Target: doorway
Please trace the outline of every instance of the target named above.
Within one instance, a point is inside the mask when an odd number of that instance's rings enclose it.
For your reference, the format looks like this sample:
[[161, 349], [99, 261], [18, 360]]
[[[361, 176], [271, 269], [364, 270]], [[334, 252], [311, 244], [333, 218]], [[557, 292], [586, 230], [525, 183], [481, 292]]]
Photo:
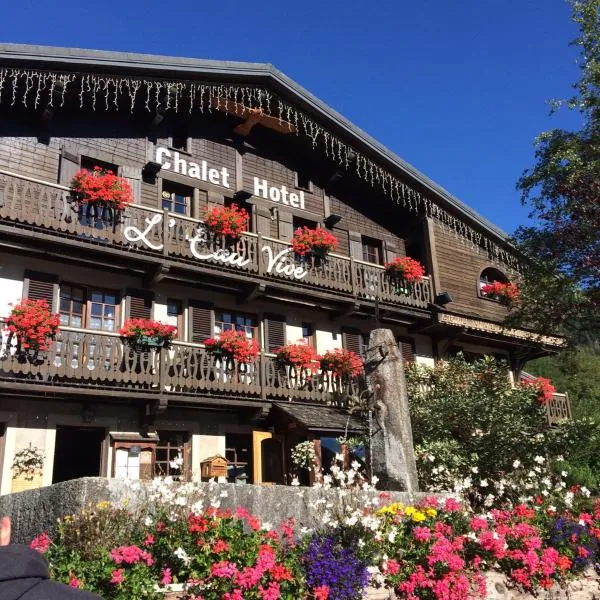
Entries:
[[102, 455], [102, 449], [106, 433], [103, 428], [64, 426], [57, 426], [54, 458], [53, 475], [52, 483], [57, 483], [83, 477], [95, 477], [100, 476]]

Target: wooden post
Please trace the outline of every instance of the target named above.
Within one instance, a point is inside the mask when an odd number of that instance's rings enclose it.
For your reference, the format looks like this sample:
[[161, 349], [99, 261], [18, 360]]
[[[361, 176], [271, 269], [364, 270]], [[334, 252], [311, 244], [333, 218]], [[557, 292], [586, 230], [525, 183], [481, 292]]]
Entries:
[[163, 224], [162, 232], [163, 252], [163, 256], [168, 256], [169, 231], [169, 216], [168, 209], [163, 209], [163, 221], [162, 226]]

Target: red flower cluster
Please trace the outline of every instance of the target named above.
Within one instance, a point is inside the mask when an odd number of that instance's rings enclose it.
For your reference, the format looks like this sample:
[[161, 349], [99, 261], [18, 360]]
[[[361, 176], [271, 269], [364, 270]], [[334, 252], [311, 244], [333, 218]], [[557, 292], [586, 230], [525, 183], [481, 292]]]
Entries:
[[237, 239], [241, 233], [247, 230], [249, 219], [249, 215], [245, 209], [240, 209], [236, 203], [228, 207], [216, 206], [207, 210], [205, 218], [205, 223], [215, 235], [226, 236], [233, 239]]
[[358, 376], [364, 371], [364, 363], [361, 357], [349, 350], [339, 348], [337, 349], [328, 351], [320, 358], [321, 369], [331, 371], [334, 375], [342, 377]]
[[60, 318], [58, 314], [51, 314], [48, 302], [44, 300], [24, 299], [14, 307], [6, 321], [7, 328], [11, 334], [15, 335], [22, 349], [39, 350], [43, 351], [48, 349], [50, 341], [55, 339], [58, 329]]
[[122, 546], [113, 549], [109, 552], [115, 564], [119, 565], [123, 563], [130, 565], [140, 562], [143, 562], [150, 567], [154, 561], [150, 553], [134, 545], [130, 546]]
[[120, 336], [132, 341], [144, 337], [159, 338], [159, 342], [170, 343], [177, 333], [177, 328], [173, 326], [149, 319], [136, 318], [138, 319], [130, 319], [126, 320], [123, 327], [119, 329]]
[[398, 257], [384, 264], [386, 272], [390, 277], [403, 279], [408, 283], [414, 283], [420, 281], [426, 272], [420, 262], [410, 257]]
[[319, 358], [314, 348], [306, 343], [297, 343], [283, 346], [274, 350], [274, 352], [277, 356], [277, 359], [280, 363], [314, 371], [319, 367]]
[[211, 353], [216, 354], [221, 353], [239, 363], [251, 363], [255, 361], [259, 354], [259, 347], [257, 341], [253, 339], [249, 339], [244, 331], [228, 330], [221, 333], [218, 338], [210, 338], [204, 341], [204, 344]]
[[94, 167], [93, 172], [83, 168], [75, 175], [71, 183], [71, 187], [73, 191], [82, 194], [81, 204], [104, 204], [112, 207], [118, 210], [123, 210], [133, 202], [133, 192], [127, 180], [99, 167]]
[[493, 299], [495, 299], [505, 304], [510, 304], [517, 301], [520, 295], [518, 287], [512, 283], [505, 283], [498, 281], [493, 282], [493, 283], [482, 286], [481, 290], [482, 294]]
[[298, 228], [295, 232], [291, 244], [294, 253], [300, 256], [304, 256], [309, 253], [314, 252], [325, 254], [336, 250], [338, 246], [338, 241], [336, 237], [324, 228], [319, 227], [312, 229], [305, 226], [302, 228]]
[[542, 377], [534, 377], [536, 378], [523, 380], [523, 384], [527, 386], [533, 386], [536, 390], [538, 394], [538, 400], [540, 404], [547, 404], [552, 401], [555, 392], [555, 388], [549, 379]]
[[42, 532], [39, 536], [35, 537], [30, 544], [30, 548], [36, 550], [42, 554], [47, 552], [51, 544], [51, 540], [46, 532]]

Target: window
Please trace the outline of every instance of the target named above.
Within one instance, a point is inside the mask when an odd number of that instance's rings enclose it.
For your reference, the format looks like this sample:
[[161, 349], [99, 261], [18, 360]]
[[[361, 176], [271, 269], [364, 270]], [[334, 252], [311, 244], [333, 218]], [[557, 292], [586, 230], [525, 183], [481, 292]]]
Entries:
[[162, 208], [177, 214], [188, 215], [190, 209], [193, 192], [192, 188], [174, 183], [169, 181], [163, 181], [162, 202]]
[[383, 253], [382, 250], [382, 244], [380, 240], [378, 240], [364, 236], [362, 236], [362, 255], [364, 261], [376, 264], [382, 264]]
[[227, 471], [227, 481], [230, 483], [252, 483], [252, 472], [251, 468], [252, 464], [252, 439], [250, 435], [244, 434], [226, 434], [226, 459], [228, 460]]
[[90, 289], [88, 292], [88, 306], [89, 316], [87, 326], [91, 329], [106, 331], [116, 331], [118, 320], [118, 309], [119, 301], [118, 296], [115, 292], [98, 289]]
[[171, 143], [170, 147], [177, 150], [188, 153], [189, 151], [189, 144], [188, 137], [184, 135], [176, 135], [171, 138]]
[[335, 463], [335, 455], [341, 453], [341, 446], [336, 437], [320, 437], [321, 451], [321, 465], [324, 474], [328, 474], [331, 472], [331, 468]]
[[293, 216], [293, 230], [295, 231], [299, 228], [307, 227], [310, 229], [315, 229], [317, 226], [317, 222], [307, 219], [301, 217]]
[[315, 346], [314, 331], [313, 325], [309, 323], [302, 323], [302, 341], [306, 344], [313, 347]]
[[498, 270], [494, 268], [486, 268], [481, 272], [479, 284], [480, 289], [487, 284], [491, 284], [495, 282], [508, 283], [508, 279], [503, 273]]
[[253, 339], [256, 338], [256, 332], [255, 319], [251, 315], [229, 311], [215, 311], [215, 322], [214, 335], [218, 335], [225, 331], [231, 330], [244, 331], [249, 339]]
[[305, 191], [312, 192], [312, 182], [308, 173], [308, 172], [300, 168], [296, 173], [296, 188], [300, 189]]
[[174, 339], [184, 339], [184, 333], [183, 310], [182, 302], [179, 300], [167, 298], [167, 315], [166, 324], [177, 327], [177, 334]]
[[190, 436], [186, 432], [164, 431], [158, 431], [159, 440], [156, 446], [156, 451], [154, 465], [154, 477], [161, 477], [171, 476], [175, 480], [182, 480], [186, 479], [188, 470], [185, 459], [186, 457], [186, 445]]
[[85, 320], [86, 292], [85, 288], [65, 284], [60, 286], [60, 322], [61, 326], [68, 326], [80, 328], [84, 327]]
[[95, 288], [87, 288], [66, 283], [60, 283], [60, 305], [59, 309], [61, 325], [105, 331], [116, 331], [118, 327], [120, 298], [117, 292]]
[[118, 174], [119, 169], [118, 165], [95, 159], [90, 157], [82, 156], [81, 159], [81, 168], [86, 169], [92, 171], [95, 167], [99, 167], [105, 171], [109, 171], [115, 174]]

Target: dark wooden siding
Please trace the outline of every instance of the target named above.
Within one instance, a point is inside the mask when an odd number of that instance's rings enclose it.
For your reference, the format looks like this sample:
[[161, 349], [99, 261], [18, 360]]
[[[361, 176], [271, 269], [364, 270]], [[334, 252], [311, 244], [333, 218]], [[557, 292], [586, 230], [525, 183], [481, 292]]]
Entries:
[[454, 300], [445, 307], [451, 311], [491, 320], [501, 320], [507, 317], [507, 308], [498, 303], [479, 297], [478, 293], [479, 275], [484, 268], [491, 266], [503, 272], [510, 278], [510, 271], [503, 265], [491, 263], [486, 253], [481, 249], [475, 248], [463, 238], [436, 225], [434, 229], [435, 241], [440, 283], [440, 291], [448, 291]]

